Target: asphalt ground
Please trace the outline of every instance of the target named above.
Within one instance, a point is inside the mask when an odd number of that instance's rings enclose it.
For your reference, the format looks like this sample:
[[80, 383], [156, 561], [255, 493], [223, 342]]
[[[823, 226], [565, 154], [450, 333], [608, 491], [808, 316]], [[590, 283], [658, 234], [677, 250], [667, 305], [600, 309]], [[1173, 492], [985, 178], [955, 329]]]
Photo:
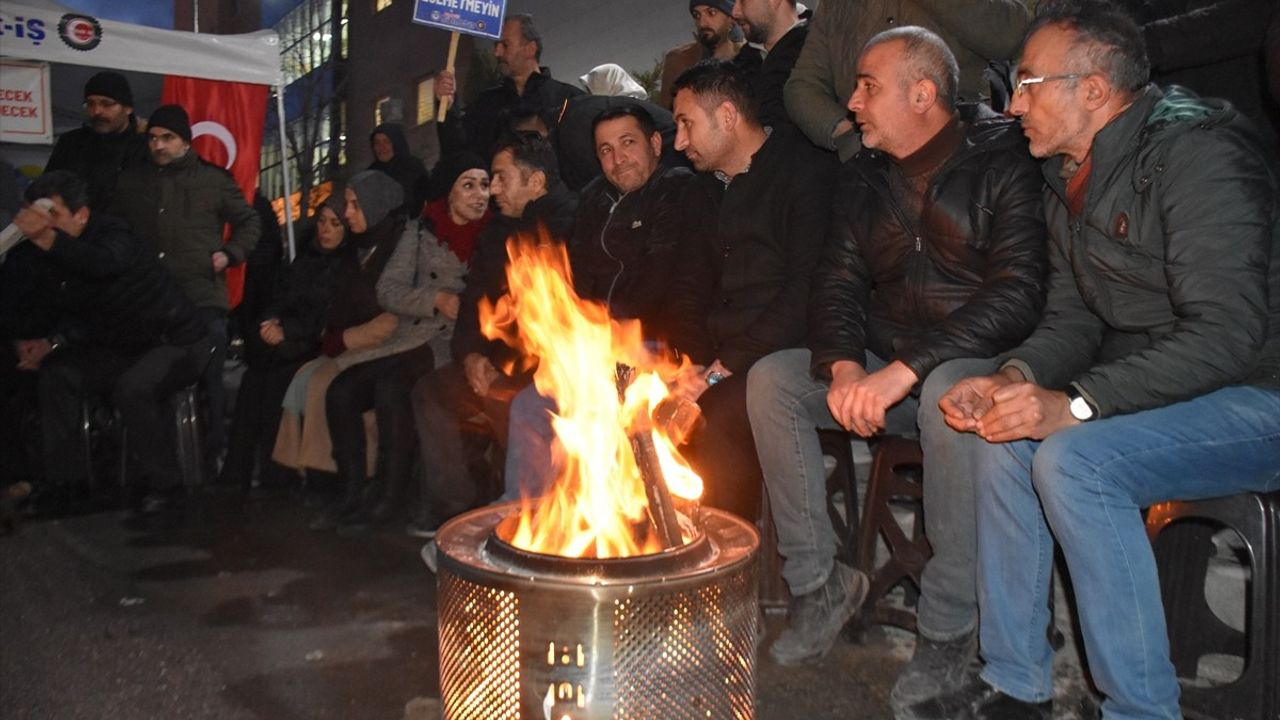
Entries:
[[[145, 521], [122, 511], [105, 511], [54, 520], [27, 521], [14, 536], [0, 537], [0, 718], [15, 720], [260, 718], [275, 720], [338, 718], [412, 720], [439, 717], [435, 579], [418, 559], [421, 542], [394, 526], [356, 539], [306, 530], [311, 511], [294, 495], [252, 500], [237, 493], [193, 496], [185, 508]], [[842, 639], [824, 661], [797, 669], [776, 666], [762, 653], [757, 665], [757, 717], [766, 720], [858, 718], [891, 718], [886, 701], [895, 676], [911, 653], [912, 636], [897, 629], [870, 628], [857, 643]], [[1079, 694], [1068, 681], [1061, 691], [1059, 718], [1074, 718]], [[769, 639], [779, 631], [786, 618], [768, 615]]]

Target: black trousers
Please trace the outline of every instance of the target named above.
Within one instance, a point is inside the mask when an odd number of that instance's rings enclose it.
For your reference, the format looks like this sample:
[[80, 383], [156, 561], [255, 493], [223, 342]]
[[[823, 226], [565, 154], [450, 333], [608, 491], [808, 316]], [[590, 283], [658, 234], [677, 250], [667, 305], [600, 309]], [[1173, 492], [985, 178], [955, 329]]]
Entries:
[[405, 481], [412, 463], [416, 440], [410, 391], [416, 381], [433, 369], [433, 353], [428, 343], [417, 348], [350, 367], [338, 374], [328, 389], [326, 396], [326, 413], [334, 458], [339, 468], [354, 466], [363, 467], [366, 452], [365, 433], [361, 414], [374, 408], [377, 418], [379, 448], [378, 457], [378, 473], [387, 481]]
[[268, 468], [282, 413], [282, 403], [288, 387], [294, 375], [303, 362], [260, 363], [249, 366], [242, 376], [234, 407], [234, 412], [228, 438], [228, 448], [222, 475], [226, 480], [247, 484], [251, 482], [255, 465], [263, 472]]
[[729, 377], [707, 390], [698, 400], [705, 423], [681, 450], [704, 482], [703, 504], [733, 513], [753, 524], [759, 515], [763, 478], [746, 409], [747, 372], [743, 371]]
[[[423, 377], [413, 388], [413, 410], [416, 418], [420, 449], [424, 466], [421, 516], [444, 520], [489, 500], [488, 490], [472, 471], [477, 465], [476, 450], [486, 445], [478, 434], [489, 435], [500, 444], [505, 444], [511, 402], [515, 395], [531, 381], [531, 375], [524, 374], [517, 377], [501, 376], [493, 383], [487, 395], [479, 396], [469, 387], [462, 365], [450, 363]], [[481, 414], [488, 421], [478, 426], [469, 421]]]
[[228, 319], [226, 310], [214, 307], [204, 307], [197, 310], [213, 348], [213, 353], [209, 363], [205, 366], [202, 381], [205, 393], [207, 415], [205, 424], [204, 451], [207, 458], [216, 458], [226, 447], [226, 393], [223, 376], [228, 344]]
[[137, 484], [155, 489], [174, 486], [182, 481], [175, 445], [173, 414], [168, 400], [174, 392], [197, 381], [209, 360], [212, 348], [207, 338], [188, 346], [161, 345], [137, 357], [124, 357], [102, 348], [63, 349], [45, 357], [39, 372], [39, 390], [45, 478], [52, 485], [81, 485], [87, 480], [80, 417], [84, 399], [90, 395], [109, 393], [113, 404], [122, 417], [130, 435], [129, 451], [139, 467]]

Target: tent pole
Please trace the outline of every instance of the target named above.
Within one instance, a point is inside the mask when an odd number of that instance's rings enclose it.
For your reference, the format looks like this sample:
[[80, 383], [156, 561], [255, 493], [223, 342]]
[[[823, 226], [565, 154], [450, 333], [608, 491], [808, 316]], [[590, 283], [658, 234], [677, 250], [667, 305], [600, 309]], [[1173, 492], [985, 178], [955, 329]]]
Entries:
[[288, 257], [291, 262], [296, 256], [295, 234], [292, 214], [293, 210], [291, 199], [292, 194], [288, 147], [286, 136], [286, 121], [284, 101], [284, 85], [276, 85], [277, 107], [277, 114], [278, 122], [284, 195], [284, 212], [286, 228]]

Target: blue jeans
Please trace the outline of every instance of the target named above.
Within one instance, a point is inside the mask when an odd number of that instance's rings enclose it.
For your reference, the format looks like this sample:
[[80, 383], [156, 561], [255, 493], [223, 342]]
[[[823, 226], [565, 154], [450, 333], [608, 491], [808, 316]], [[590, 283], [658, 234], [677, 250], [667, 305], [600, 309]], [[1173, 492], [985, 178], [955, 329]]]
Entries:
[[[772, 353], [753, 366], [748, 379], [748, 411], [778, 533], [779, 551], [784, 559], [783, 576], [795, 596], [820, 588], [833, 566], [837, 543], [826, 509], [825, 473], [817, 429], [839, 429], [825, 402], [830, 384], [813, 379], [810, 373], [811, 352], [802, 348]], [[970, 634], [977, 625], [976, 544], [972, 467], [973, 456], [984, 443], [974, 435], [957, 433], [944, 424], [937, 399], [960, 378], [989, 373], [995, 369], [994, 361], [986, 359], [956, 359], [941, 364], [925, 378], [918, 400], [910, 395], [889, 410], [886, 417], [887, 433], [920, 437], [924, 454], [924, 491], [925, 531], [935, 551], [923, 574], [917, 625], [923, 635], [938, 642]], [[866, 367], [870, 372], [886, 366], [883, 360], [868, 352]]]
[[550, 416], [558, 407], [554, 399], [539, 395], [535, 384], [531, 383], [515, 395], [511, 404], [504, 474], [504, 491], [498, 502], [538, 497], [544, 494], [559, 471], [554, 464], [551, 448], [555, 436]]
[[1039, 702], [1052, 698], [1052, 651], [1047, 640], [1049, 586], [1055, 539], [1062, 546], [1077, 603], [1088, 661], [1095, 684], [1105, 695], [1104, 718], [1181, 718], [1154, 557], [1140, 509], [1161, 501], [1204, 498], [1280, 488], [1280, 391], [1238, 385], [1158, 409], [1102, 419], [1060, 430], [1045, 440], [985, 445], [978, 458], [977, 504], [982, 653], [987, 663], [982, 677], [994, 687], [1020, 700]]

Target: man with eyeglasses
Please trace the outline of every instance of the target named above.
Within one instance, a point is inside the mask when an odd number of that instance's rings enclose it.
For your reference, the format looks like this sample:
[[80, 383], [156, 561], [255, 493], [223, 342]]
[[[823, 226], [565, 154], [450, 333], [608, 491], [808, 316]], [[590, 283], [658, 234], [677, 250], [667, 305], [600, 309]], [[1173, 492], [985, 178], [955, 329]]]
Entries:
[[1020, 118], [1033, 155], [1042, 158], [1051, 265], [1044, 319], [1026, 342], [1003, 356], [996, 374], [961, 380], [938, 403], [952, 428], [985, 439], [976, 455], [980, 644], [986, 665], [978, 679], [916, 713], [921, 718], [1050, 718], [1053, 693], [1053, 651], [1046, 636], [1055, 541], [1070, 571], [1091, 677], [1104, 696], [1103, 718], [1180, 718], [1179, 697], [1154, 560], [1140, 510], [1159, 502], [1280, 489], [1280, 251], [1276, 182], [1251, 126], [1227, 103], [1148, 83], [1149, 65], [1139, 29], [1112, 4], [1095, 1], [1044, 7], [1025, 43], [1011, 112]]
[[125, 76], [112, 71], [102, 71], [92, 76], [84, 87], [84, 106], [86, 121], [83, 126], [60, 135], [44, 171], [69, 170], [85, 179], [89, 187], [89, 202], [92, 210], [101, 211], [111, 206], [118, 177], [128, 168], [146, 166], [149, 157], [147, 139], [135, 116], [131, 88]]

